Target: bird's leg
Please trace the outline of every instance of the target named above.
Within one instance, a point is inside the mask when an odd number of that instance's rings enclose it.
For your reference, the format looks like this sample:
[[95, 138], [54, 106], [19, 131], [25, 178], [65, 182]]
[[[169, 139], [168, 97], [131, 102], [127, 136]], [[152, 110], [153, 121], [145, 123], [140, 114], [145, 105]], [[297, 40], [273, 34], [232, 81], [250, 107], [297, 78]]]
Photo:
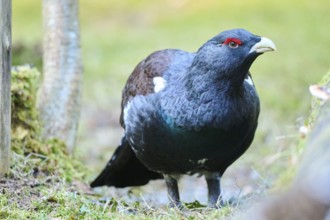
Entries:
[[167, 188], [169, 200], [170, 200], [170, 207], [176, 207], [180, 209], [182, 208], [181, 202], [180, 201], [180, 197], [178, 187], [177, 179], [171, 175], [168, 175], [164, 174], [164, 176]]
[[207, 183], [208, 189], [208, 207], [213, 208], [219, 208], [223, 205], [222, 200], [221, 194], [220, 183], [221, 175], [218, 173], [208, 173], [204, 175]]

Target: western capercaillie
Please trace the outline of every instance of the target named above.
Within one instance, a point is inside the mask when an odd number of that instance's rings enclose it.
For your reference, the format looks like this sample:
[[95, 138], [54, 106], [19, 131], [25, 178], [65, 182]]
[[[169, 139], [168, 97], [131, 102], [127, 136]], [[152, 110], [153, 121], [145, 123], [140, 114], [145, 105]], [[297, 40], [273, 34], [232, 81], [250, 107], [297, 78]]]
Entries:
[[153, 53], [139, 63], [130, 76], [123, 91], [120, 122], [125, 131], [122, 142], [102, 172], [92, 183], [92, 187], [105, 185], [119, 187], [142, 185], [153, 179], [165, 178], [171, 205], [176, 206], [181, 206], [177, 182], [180, 175], [191, 175], [197, 173], [204, 175], [207, 182], [209, 193], [209, 207], [217, 207], [221, 204], [220, 179], [227, 168], [248, 149], [253, 139], [257, 127], [260, 108], [259, 99], [249, 71], [251, 65], [257, 57], [265, 52], [275, 50], [275, 45], [271, 40], [254, 35], [244, 29], [235, 29], [223, 32], [209, 40], [194, 53], [173, 49], [162, 50]]

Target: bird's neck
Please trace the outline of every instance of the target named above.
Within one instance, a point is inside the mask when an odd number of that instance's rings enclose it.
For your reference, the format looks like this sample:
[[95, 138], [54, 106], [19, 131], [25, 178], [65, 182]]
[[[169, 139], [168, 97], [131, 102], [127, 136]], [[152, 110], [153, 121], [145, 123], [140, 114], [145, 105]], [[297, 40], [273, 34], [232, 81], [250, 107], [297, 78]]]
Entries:
[[227, 94], [234, 94], [234, 95], [242, 93], [244, 89], [243, 90], [244, 81], [247, 76], [249, 72], [250, 67], [257, 56], [249, 56], [244, 60], [243, 64], [236, 68], [231, 69], [227, 67], [221, 68], [215, 68], [215, 65], [209, 64], [202, 61], [195, 61], [198, 59], [195, 59], [191, 67], [187, 78], [185, 84], [187, 91], [193, 91], [193, 93], [202, 93], [206, 91], [211, 91], [212, 93]]
[[[244, 91], [243, 86], [244, 80], [248, 74], [248, 70], [245, 72], [240, 72], [236, 74], [225, 75], [214, 70], [209, 70], [205, 72], [197, 71], [191, 71], [185, 83], [186, 90], [189, 91], [190, 95], [198, 97], [202, 95], [211, 94], [220, 98], [224, 95], [230, 95], [228, 96], [240, 94]], [[234, 77], [230, 76], [234, 75]]]

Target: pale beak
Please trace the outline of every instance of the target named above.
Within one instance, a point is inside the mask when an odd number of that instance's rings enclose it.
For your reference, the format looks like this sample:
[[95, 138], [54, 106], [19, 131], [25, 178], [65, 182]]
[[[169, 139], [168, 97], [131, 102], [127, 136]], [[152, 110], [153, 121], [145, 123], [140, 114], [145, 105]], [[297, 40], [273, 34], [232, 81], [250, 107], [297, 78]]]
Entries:
[[261, 40], [257, 43], [250, 49], [249, 53], [255, 52], [258, 53], [262, 53], [272, 51], [276, 51], [276, 47], [274, 43], [270, 39], [263, 37], [261, 37]]

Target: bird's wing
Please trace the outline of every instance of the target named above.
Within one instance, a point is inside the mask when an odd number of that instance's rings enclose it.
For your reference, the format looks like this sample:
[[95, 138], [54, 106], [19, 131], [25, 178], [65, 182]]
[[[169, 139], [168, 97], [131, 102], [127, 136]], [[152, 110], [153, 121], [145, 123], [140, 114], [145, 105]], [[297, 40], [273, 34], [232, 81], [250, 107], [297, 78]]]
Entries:
[[[95, 180], [91, 184], [92, 187], [102, 186], [105, 185], [118, 187], [135, 186], [143, 185], [154, 179], [160, 179], [164, 177], [161, 174], [151, 171], [142, 164], [137, 158], [125, 136], [124, 137], [121, 144], [116, 150], [103, 170]], [[129, 77], [122, 93], [121, 111], [120, 122], [121, 126], [125, 127], [123, 118], [124, 116], [124, 110], [129, 101], [131, 101], [136, 95], [147, 95], [155, 92], [155, 86], [152, 80], [156, 77], [162, 77], [167, 69], [168, 69], [179, 50], [173, 50], [170, 49], [159, 51], [153, 53], [139, 63]]]
[[162, 77], [167, 69], [168, 69], [178, 50], [170, 49], [165, 50], [156, 51], [143, 60], [136, 66], [134, 70], [129, 77], [125, 86], [122, 93], [121, 112], [120, 119], [120, 123], [123, 128], [124, 126], [124, 119], [123, 121], [124, 113], [124, 109], [128, 102], [132, 100], [135, 96], [140, 95], [146, 95], [154, 93], [155, 86], [152, 80], [156, 77]]

